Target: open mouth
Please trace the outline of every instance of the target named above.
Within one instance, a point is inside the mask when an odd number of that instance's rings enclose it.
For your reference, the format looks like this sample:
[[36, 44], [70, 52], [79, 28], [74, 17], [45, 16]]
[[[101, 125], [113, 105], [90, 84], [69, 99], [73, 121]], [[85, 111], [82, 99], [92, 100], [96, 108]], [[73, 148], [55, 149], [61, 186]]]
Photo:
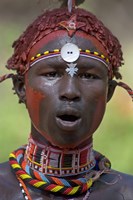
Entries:
[[60, 114], [62, 115], [58, 115], [56, 118], [57, 124], [61, 129], [68, 131], [73, 130], [73, 131], [77, 129], [77, 127], [78, 129], [81, 122], [81, 117], [75, 114], [76, 115], [72, 114]]
[[78, 120], [79, 118], [79, 117], [72, 115], [68, 115], [67, 114], [63, 115], [57, 117], [64, 121], [69, 122], [74, 122]]

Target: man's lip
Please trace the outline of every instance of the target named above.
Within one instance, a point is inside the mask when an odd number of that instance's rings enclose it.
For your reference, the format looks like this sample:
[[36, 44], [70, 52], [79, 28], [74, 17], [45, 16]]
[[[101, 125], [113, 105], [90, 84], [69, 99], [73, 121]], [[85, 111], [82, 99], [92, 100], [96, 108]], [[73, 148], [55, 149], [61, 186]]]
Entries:
[[68, 121], [67, 119], [67, 121], [62, 119], [58, 117], [56, 117], [56, 122], [59, 128], [63, 129], [61, 130], [69, 131], [73, 131], [79, 128], [80, 125], [82, 120], [80, 119], [82, 118], [77, 118], [77, 119], [73, 121]]
[[56, 117], [59, 118], [60, 118], [60, 116], [66, 115], [70, 116], [74, 116], [78, 118], [81, 118], [81, 114], [79, 110], [77, 109], [76, 109], [69, 107], [64, 107], [63, 109], [58, 112], [57, 113]]
[[82, 120], [81, 115], [81, 114], [80, 110], [79, 110], [75, 108], [73, 108], [69, 106], [66, 106], [62, 109], [58, 111], [60, 112], [57, 112], [56, 119], [56, 120], [58, 127], [62, 129], [63, 130], [69, 131], [73, 131], [77, 129], [77, 127], [78, 129]]

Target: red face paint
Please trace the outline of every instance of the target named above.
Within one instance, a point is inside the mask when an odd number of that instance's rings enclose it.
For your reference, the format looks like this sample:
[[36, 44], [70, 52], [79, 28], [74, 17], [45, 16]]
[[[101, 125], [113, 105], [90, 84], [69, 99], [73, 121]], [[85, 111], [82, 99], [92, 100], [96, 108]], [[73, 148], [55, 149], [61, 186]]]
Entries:
[[32, 88], [30, 85], [26, 84], [26, 104], [29, 111], [30, 117], [32, 117], [32, 120], [36, 126], [39, 126], [39, 113], [41, 101], [45, 98], [44, 95]]
[[[72, 78], [66, 71], [67, 63], [59, 56], [53, 58], [49, 58], [38, 62], [30, 68], [26, 75], [26, 88], [27, 106], [33, 127], [34, 125], [34, 131], [32, 127], [32, 134], [36, 134], [39, 141], [44, 139], [52, 144], [61, 148], [75, 148], [76, 146], [83, 145], [87, 142], [91, 142], [93, 133], [100, 124], [104, 114], [106, 103], [108, 84], [108, 69], [101, 63], [92, 59], [81, 57], [77, 60], [78, 74]], [[85, 33], [78, 32], [70, 39], [65, 31], [58, 31], [54, 34], [60, 33], [64, 33], [66, 34], [52, 40], [52, 36], [55, 37], [53, 33], [39, 41], [32, 49], [29, 55], [29, 59], [37, 54], [48, 50], [59, 49], [68, 42], [75, 44], [80, 48], [85, 49], [92, 49], [100, 52], [101, 49], [97, 49], [92, 41]]]
[[26, 93], [26, 106], [28, 110], [30, 117], [31, 121], [37, 130], [49, 140], [50, 139], [48, 135], [42, 130], [40, 128], [40, 116], [41, 102], [45, 101], [45, 95], [43, 93], [36, 89], [31, 86], [29, 82], [30, 82], [28, 78], [28, 77], [27, 73], [25, 77]]

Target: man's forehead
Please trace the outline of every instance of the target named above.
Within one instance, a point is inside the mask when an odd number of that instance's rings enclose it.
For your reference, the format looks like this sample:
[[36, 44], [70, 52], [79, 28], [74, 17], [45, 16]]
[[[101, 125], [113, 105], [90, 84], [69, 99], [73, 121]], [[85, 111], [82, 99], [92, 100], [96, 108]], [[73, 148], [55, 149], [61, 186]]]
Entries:
[[47, 51], [52, 51], [55, 49], [61, 49], [66, 43], [70, 42], [77, 45], [80, 49], [88, 49], [92, 51], [99, 51], [97, 52], [106, 54], [104, 49], [102, 46], [94, 37], [90, 36], [83, 32], [79, 31], [76, 32], [73, 37], [69, 37], [66, 31], [62, 30], [58, 31], [56, 31], [49, 34], [43, 38], [33, 46], [29, 53], [29, 56], [27, 57], [31, 58], [31, 57], [36, 55], [37, 53], [41, 53]]

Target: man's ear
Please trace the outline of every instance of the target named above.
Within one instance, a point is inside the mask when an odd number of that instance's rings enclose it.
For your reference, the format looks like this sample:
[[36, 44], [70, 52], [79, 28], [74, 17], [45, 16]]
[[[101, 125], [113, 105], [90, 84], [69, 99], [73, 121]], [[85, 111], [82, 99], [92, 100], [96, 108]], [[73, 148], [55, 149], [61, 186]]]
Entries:
[[26, 103], [26, 99], [25, 88], [24, 77], [23, 76], [15, 75], [12, 77], [13, 84], [14, 88], [13, 86], [13, 90], [15, 90], [15, 94], [17, 94], [19, 98], [19, 103]]
[[114, 80], [109, 80], [108, 85], [109, 83], [108, 89], [107, 102], [109, 102], [113, 95], [116, 87], [117, 86], [117, 82]]

